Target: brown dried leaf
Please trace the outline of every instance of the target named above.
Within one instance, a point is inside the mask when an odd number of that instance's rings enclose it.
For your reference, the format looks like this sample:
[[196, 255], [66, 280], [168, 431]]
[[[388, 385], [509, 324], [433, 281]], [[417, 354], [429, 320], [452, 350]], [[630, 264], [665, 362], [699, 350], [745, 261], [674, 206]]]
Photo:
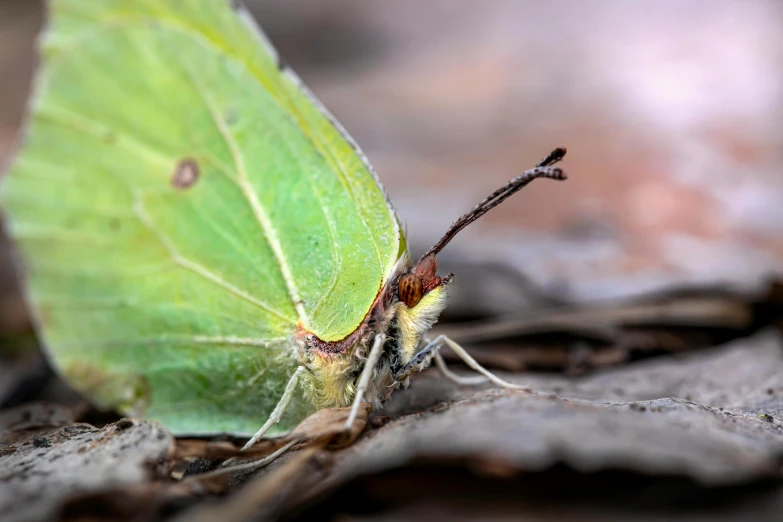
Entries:
[[209, 441], [198, 439], [177, 439], [176, 444], [175, 459], [199, 458], [221, 460], [236, 457], [249, 458], [266, 456], [294, 441], [298, 444], [306, 443], [326, 445], [332, 448], [349, 446], [365, 428], [371, 407], [368, 403], [362, 403], [350, 432], [345, 431], [344, 427], [351, 408], [328, 408], [319, 410], [307, 417], [290, 433], [283, 437], [272, 439], [265, 439], [244, 451], [239, 447], [228, 441]]
[[354, 442], [366, 425], [371, 408], [370, 404], [365, 402], [360, 405], [359, 412], [349, 433], [345, 431], [344, 427], [349, 415], [351, 408], [330, 408], [322, 409], [314, 413], [301, 422], [286, 439], [325, 445], [331, 448], [339, 448], [348, 446]]
[[265, 444], [256, 445], [243, 452], [241, 448], [228, 441], [213, 441], [197, 439], [177, 439], [176, 443], [175, 460], [199, 458], [214, 460], [223, 460], [234, 457], [244, 455], [249, 457], [254, 456], [263, 456], [269, 453], [269, 446]]
[[[212, 443], [192, 440], [182, 441], [182, 448], [176, 452], [179, 457], [218, 455], [223, 458], [231, 457], [233, 461], [224, 463], [224, 467], [215, 468], [210, 466], [206, 472], [188, 476], [178, 484], [176, 490], [181, 494], [222, 493], [230, 486], [229, 477], [235, 477], [242, 482], [259, 470], [279, 458], [292, 447], [299, 447], [301, 451], [291, 458], [298, 459], [299, 453], [313, 449], [338, 449], [351, 445], [365, 428], [371, 407], [369, 403], [362, 403], [350, 431], [345, 432], [345, 424], [350, 413], [350, 408], [328, 408], [317, 411], [306, 418], [290, 433], [284, 437], [276, 439], [266, 439], [244, 451], [229, 443]], [[262, 457], [256, 460], [239, 464], [234, 462], [232, 458], [246, 458]]]
[[[293, 455], [278, 467], [253, 481], [236, 494], [220, 504], [208, 506], [198, 506], [185, 512], [173, 519], [173, 522], [210, 522], [217, 520], [224, 522], [240, 522], [248, 519], [255, 514], [255, 520], [264, 520], [268, 518], [270, 512], [274, 512], [279, 503], [281, 492], [295, 489], [305, 476], [311, 462], [321, 453], [322, 449], [317, 446], [311, 446]], [[264, 514], [258, 515], [263, 508]]]
[[[366, 484], [370, 491], [385, 491], [402, 470], [409, 470], [406, 477], [427, 475], [440, 476], [459, 470], [465, 481], [464, 469], [487, 480], [510, 480], [568, 470], [571, 477], [582, 477], [587, 473], [626, 473], [630, 476], [683, 479], [693, 488], [740, 485], [782, 477], [779, 457], [783, 452], [783, 426], [779, 413], [783, 408], [783, 340], [776, 332], [766, 332], [711, 351], [692, 353], [684, 357], [652, 360], [585, 378], [554, 376], [509, 376], [547, 393], [534, 395], [490, 387], [474, 388], [456, 387], [433, 372], [418, 379], [410, 389], [394, 395], [383, 422], [351, 446], [333, 454], [334, 458], [320, 468], [309, 468], [293, 490], [280, 483], [275, 508], [301, 506], [318, 498], [354, 498], [356, 484]], [[380, 498], [411, 495], [427, 486], [419, 483]], [[309, 513], [326, 513], [315, 504]], [[270, 477], [276, 469], [273, 465], [263, 473]]]
[[[97, 492], [122, 485], [144, 483], [156, 477], [161, 478], [168, 474], [174, 448], [172, 436], [160, 425], [154, 422], [129, 419], [124, 419], [100, 429], [84, 423], [67, 424], [68, 416], [58, 408], [50, 405], [33, 404], [7, 411], [3, 415], [7, 427], [0, 448], [0, 520], [42, 520], [53, 515], [67, 496], [79, 493]], [[47, 424], [57, 423], [61, 426], [42, 428]]]

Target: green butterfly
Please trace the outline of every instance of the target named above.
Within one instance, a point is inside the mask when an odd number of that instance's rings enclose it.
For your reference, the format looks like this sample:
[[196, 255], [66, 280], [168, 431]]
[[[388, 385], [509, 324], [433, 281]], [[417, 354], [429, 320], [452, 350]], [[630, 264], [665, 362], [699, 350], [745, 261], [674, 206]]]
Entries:
[[457, 221], [433, 248], [413, 263], [398, 219], [367, 160], [352, 140], [285, 65], [244, 8], [227, 0], [51, 0], [48, 27], [41, 42], [42, 60], [24, 143], [1, 191], [9, 231], [22, 250], [29, 300], [40, 336], [57, 371], [94, 402], [127, 414], [159, 420], [177, 434], [231, 433], [264, 435], [284, 433], [317, 408], [354, 405], [350, 424], [362, 399], [377, 405], [415, 372], [426, 367], [444, 343], [458, 351], [474, 367], [499, 384], [506, 384], [479, 366], [452, 341], [439, 337], [419, 351], [419, 344], [446, 304], [446, 289], [453, 276], [438, 276], [436, 255], [463, 228], [536, 177], [566, 178], [554, 164], [564, 156], [564, 149], [555, 150], [536, 167], [511, 181]]

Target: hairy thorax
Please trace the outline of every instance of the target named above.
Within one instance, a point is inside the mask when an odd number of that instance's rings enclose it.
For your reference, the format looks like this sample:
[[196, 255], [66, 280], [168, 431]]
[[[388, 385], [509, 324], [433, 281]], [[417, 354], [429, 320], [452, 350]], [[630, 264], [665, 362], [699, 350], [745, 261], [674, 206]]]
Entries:
[[[429, 330], [445, 307], [447, 296], [446, 289], [452, 277], [441, 278], [436, 275], [437, 263], [434, 258], [421, 260], [413, 269], [406, 253], [398, 262], [393, 271], [361, 325], [351, 334], [339, 342], [325, 342], [301, 328], [295, 336], [298, 357], [307, 370], [303, 375], [302, 388], [306, 398], [319, 407], [341, 407], [350, 405], [355, 395], [358, 380], [377, 335], [385, 334], [386, 338], [382, 355], [377, 362], [365, 398], [374, 405], [379, 405], [398, 384], [407, 385], [407, 378], [398, 383], [395, 377], [415, 355], [423, 334]], [[415, 303], [405, 296], [408, 304], [400, 299], [399, 281], [402, 276], [415, 275], [421, 282], [422, 291]]]

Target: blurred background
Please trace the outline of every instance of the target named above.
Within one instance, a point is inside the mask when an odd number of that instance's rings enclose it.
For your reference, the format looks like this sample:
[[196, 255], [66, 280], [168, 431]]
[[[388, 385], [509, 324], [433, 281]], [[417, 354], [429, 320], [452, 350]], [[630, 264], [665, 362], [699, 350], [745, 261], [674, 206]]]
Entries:
[[[570, 300], [604, 299], [691, 283], [714, 283], [753, 287], [783, 268], [783, 30], [783, 4], [777, 0], [713, 0], [642, 2], [558, 0], [553, 2], [440, 0], [369, 0], [273, 1], [249, 0], [248, 5], [285, 58], [355, 138], [371, 159], [408, 230], [414, 255], [429, 247], [455, 218], [515, 174], [529, 167], [555, 146], [567, 146], [568, 183], [537, 182], [463, 232], [444, 253], [445, 269], [490, 262], [517, 268], [542, 292]], [[18, 131], [34, 62], [34, 39], [42, 20], [41, 1], [1, 0], [0, 13], [0, 165], [8, 161]], [[494, 273], [482, 284], [472, 284], [483, 270], [467, 270], [457, 278], [456, 295], [475, 294], [487, 314], [523, 304], [510, 295], [497, 297], [507, 286]], [[25, 322], [9, 282], [4, 280], [2, 322]], [[457, 299], [451, 314], [477, 306]], [[496, 292], [481, 292], [491, 284]]]

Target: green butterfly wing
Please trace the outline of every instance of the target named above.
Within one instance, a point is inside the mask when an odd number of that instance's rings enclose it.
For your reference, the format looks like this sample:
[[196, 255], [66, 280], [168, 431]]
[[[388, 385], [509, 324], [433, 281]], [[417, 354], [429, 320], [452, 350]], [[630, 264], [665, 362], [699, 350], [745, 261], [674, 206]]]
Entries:
[[[78, 388], [104, 404], [159, 420], [176, 432], [199, 433], [219, 432], [252, 433], [267, 419], [296, 365], [290, 338], [300, 325], [327, 341], [341, 340], [359, 326], [405, 246], [397, 219], [364, 156], [290, 72], [280, 67], [277, 55], [246, 13], [224, 0], [52, 0], [25, 142], [1, 190], [9, 230], [22, 250], [30, 300], [44, 342], [57, 368]], [[278, 428], [284, 432], [312, 408], [299, 399]]]

